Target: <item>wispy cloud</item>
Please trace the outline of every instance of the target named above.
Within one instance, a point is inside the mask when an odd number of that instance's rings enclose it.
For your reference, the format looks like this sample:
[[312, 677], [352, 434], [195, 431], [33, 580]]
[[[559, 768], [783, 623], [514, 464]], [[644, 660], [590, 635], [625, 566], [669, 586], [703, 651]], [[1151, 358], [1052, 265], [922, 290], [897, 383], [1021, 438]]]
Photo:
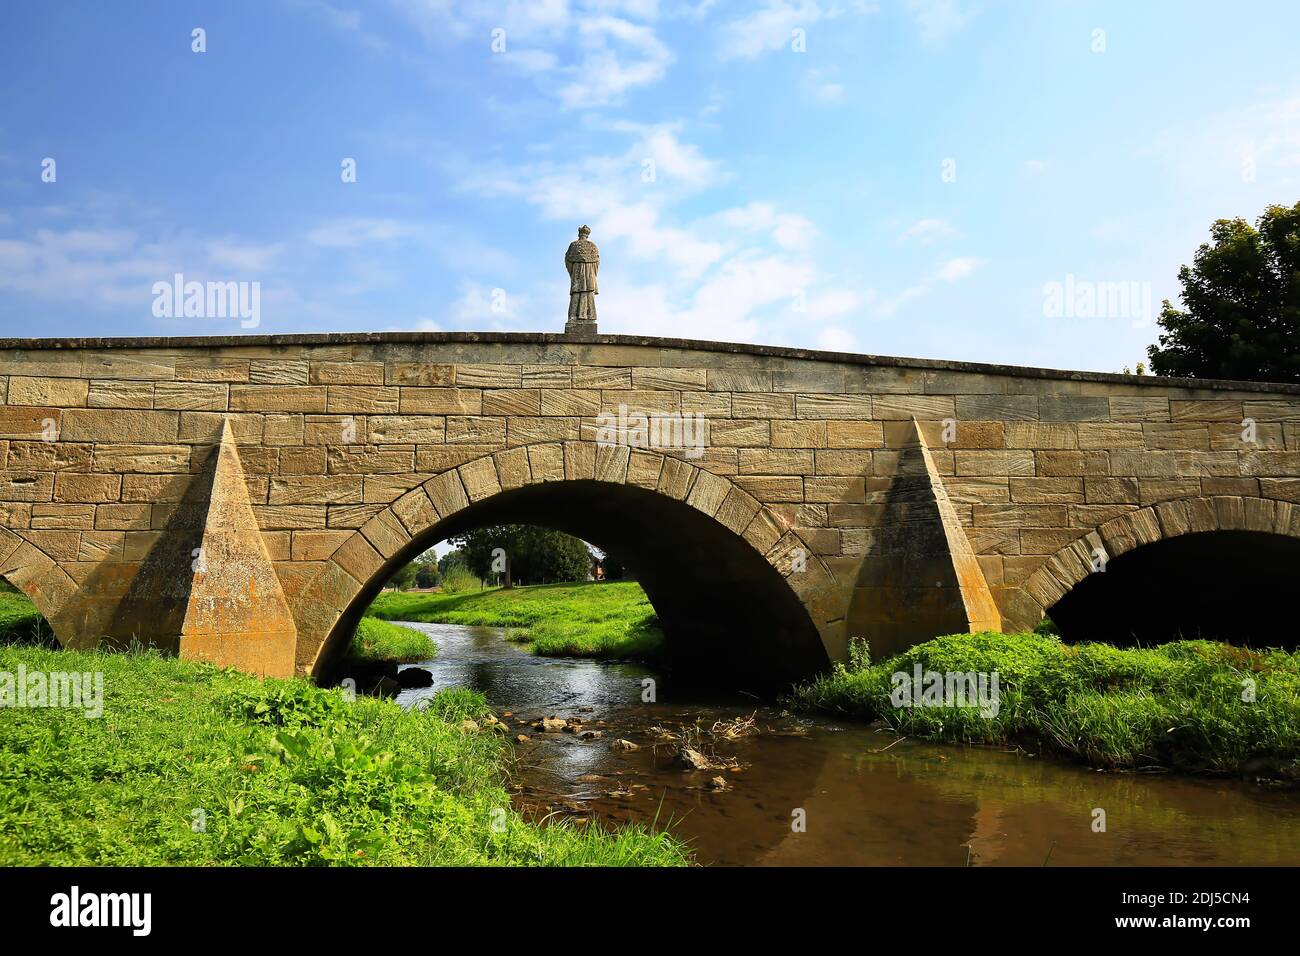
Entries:
[[952, 226], [942, 219], [936, 218], [922, 218], [911, 225], [899, 236], [898, 241], [902, 242], [915, 241], [923, 245], [929, 245], [941, 240], [956, 236], [956, 231]]
[[723, 60], [742, 59], [754, 59], [767, 53], [791, 48], [793, 31], [797, 29], [807, 30], [811, 26], [839, 17], [849, 10], [860, 13], [876, 11], [875, 5], [868, 3], [835, 3], [818, 0], [764, 0], [757, 9], [726, 22], [722, 27], [719, 54]]
[[907, 9], [917, 24], [922, 42], [931, 44], [941, 42], [964, 27], [974, 16], [973, 12], [963, 9], [958, 0], [907, 0]]

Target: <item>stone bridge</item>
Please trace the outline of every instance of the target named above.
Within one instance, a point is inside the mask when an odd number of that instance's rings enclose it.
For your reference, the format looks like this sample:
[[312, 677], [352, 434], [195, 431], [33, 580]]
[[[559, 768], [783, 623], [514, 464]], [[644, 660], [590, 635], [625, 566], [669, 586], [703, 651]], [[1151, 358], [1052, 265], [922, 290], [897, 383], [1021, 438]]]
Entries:
[[66, 647], [143, 643], [269, 675], [327, 674], [367, 604], [393, 570], [446, 536], [492, 522], [540, 523], [567, 531], [617, 555], [643, 585], [661, 617], [673, 663], [715, 669], [739, 686], [772, 686], [845, 658], [850, 637], [866, 638], [877, 656], [941, 633], [1034, 628], [1048, 609], [1067, 633], [1107, 627], [1142, 638], [1161, 622], [1254, 629], [1271, 623], [1251, 610], [1275, 605], [1300, 562], [1300, 386], [1135, 377], [639, 337], [536, 334], [394, 333], [204, 338], [0, 341], [0, 572], [30, 596]]

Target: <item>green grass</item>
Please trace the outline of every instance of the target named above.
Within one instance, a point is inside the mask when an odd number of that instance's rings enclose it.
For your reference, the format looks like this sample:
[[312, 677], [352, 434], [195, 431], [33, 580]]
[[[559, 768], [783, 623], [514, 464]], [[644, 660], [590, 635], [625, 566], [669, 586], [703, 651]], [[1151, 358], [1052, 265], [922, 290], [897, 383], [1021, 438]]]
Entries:
[[52, 636], [48, 624], [27, 597], [19, 591], [0, 590], [0, 642], [11, 643], [50, 643]]
[[654, 611], [640, 586], [634, 582], [592, 582], [476, 591], [456, 594], [391, 592], [379, 595], [366, 614], [389, 620], [509, 627], [511, 639], [526, 641], [534, 652], [546, 655], [600, 658], [652, 658], [662, 650], [663, 638]]
[[442, 692], [428, 711], [407, 711], [388, 701], [360, 697], [350, 703], [337, 691], [319, 689], [304, 680], [265, 680], [149, 652], [117, 653], [59, 651], [36, 647], [2, 646], [0, 670], [103, 672], [105, 696], [104, 716], [94, 720], [67, 709], [4, 709], [0, 715], [0, 865], [679, 865], [687, 859], [672, 838], [635, 828], [615, 832], [563, 824], [536, 827], [515, 814], [500, 782], [503, 744], [495, 731], [462, 731], [460, 721], [485, 713], [483, 697], [468, 691]]
[[[899, 734], [918, 738], [985, 743], [1030, 743], [1106, 768], [1162, 767], [1194, 772], [1239, 773], [1246, 770], [1300, 781], [1300, 652], [1250, 650], [1206, 641], [1178, 641], [1151, 648], [1121, 649], [1102, 643], [1066, 645], [1050, 634], [958, 634], [931, 640], [876, 665], [861, 659], [797, 689], [788, 701], [797, 708], [882, 720]], [[971, 707], [893, 707], [890, 697], [894, 672], [911, 673], [916, 662], [929, 672], [999, 672], [1000, 707], [996, 716], [988, 719]], [[1253, 687], [1253, 702], [1242, 698]]]
[[359, 624], [347, 651], [347, 659], [351, 661], [376, 662], [414, 663], [434, 659], [437, 651], [435, 643], [427, 634], [373, 617], [363, 617]]

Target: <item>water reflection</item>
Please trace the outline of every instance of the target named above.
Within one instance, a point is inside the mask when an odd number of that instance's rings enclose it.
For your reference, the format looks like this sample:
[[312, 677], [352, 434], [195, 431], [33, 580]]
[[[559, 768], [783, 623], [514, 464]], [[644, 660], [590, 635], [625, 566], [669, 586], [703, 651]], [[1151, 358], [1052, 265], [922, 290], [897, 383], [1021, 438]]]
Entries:
[[[408, 705], [445, 687], [470, 686], [483, 692], [497, 712], [512, 711], [511, 732], [532, 737], [518, 746], [510, 781], [520, 809], [541, 814], [558, 810], [576, 817], [666, 825], [691, 844], [700, 862], [716, 864], [831, 865], [1107, 865], [1298, 864], [1300, 855], [1300, 797], [1234, 782], [1162, 775], [1105, 773], [1023, 753], [902, 741], [860, 726], [794, 716], [744, 700], [708, 700], [696, 695], [673, 701], [672, 685], [644, 666], [536, 657], [505, 640], [500, 629], [417, 624], [439, 644], [438, 659], [421, 665], [433, 673], [434, 687], [403, 692], [398, 701]], [[763, 733], [716, 743], [717, 754], [739, 760], [739, 772], [684, 772], [672, 764], [678, 744], [663, 734], [753, 714]], [[598, 739], [534, 732], [530, 721], [549, 714], [581, 718], [585, 727], [602, 732]], [[642, 678], [656, 677], [659, 702], [641, 703]], [[1094, 807], [1106, 810], [1106, 832], [1092, 831]], [[639, 749], [629, 752], [610, 746], [617, 737], [635, 742]], [[796, 811], [803, 811], [806, 832], [791, 830]], [[716, 792], [709, 781], [723, 775], [728, 789]]]

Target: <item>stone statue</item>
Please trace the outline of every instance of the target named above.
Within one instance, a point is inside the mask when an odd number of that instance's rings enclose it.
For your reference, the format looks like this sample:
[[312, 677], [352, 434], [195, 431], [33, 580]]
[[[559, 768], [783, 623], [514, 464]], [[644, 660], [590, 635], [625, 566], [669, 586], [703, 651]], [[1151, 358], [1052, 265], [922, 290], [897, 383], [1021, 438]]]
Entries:
[[594, 296], [598, 293], [597, 275], [599, 266], [599, 252], [597, 246], [588, 239], [591, 229], [584, 224], [578, 231], [578, 239], [570, 244], [565, 255], [565, 264], [570, 277], [570, 299], [568, 315], [565, 329], [566, 333], [596, 333], [596, 312]]

